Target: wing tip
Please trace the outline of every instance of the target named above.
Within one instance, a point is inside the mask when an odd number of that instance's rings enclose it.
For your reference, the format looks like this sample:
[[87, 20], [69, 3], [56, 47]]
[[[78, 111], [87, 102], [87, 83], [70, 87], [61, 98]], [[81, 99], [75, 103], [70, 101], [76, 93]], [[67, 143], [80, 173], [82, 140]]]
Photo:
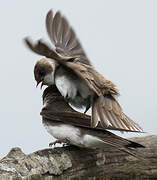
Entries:
[[23, 37], [23, 41], [26, 46], [33, 51], [33, 44], [32, 40], [29, 36], [24, 38]]
[[51, 9], [49, 9], [48, 13], [47, 11], [47, 16], [48, 16], [53, 14], [53, 10]]
[[145, 146], [141, 144], [131, 141], [129, 141], [130, 143], [125, 147], [134, 148], [145, 148]]

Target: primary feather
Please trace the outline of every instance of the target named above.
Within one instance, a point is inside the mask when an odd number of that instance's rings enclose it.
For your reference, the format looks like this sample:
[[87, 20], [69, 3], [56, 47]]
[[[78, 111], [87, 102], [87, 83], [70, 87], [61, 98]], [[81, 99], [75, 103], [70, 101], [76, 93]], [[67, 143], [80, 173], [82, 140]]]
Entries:
[[49, 37], [51, 41], [55, 46], [56, 50], [56, 52], [63, 56], [77, 57], [81, 58], [78, 60], [82, 63], [90, 65], [91, 64], [84, 51], [81, 44], [75, 34], [74, 30], [70, 26], [67, 20], [64, 16], [62, 16], [60, 12], [57, 12], [53, 17], [53, 13], [51, 10], [47, 13], [46, 20], [46, 27]]

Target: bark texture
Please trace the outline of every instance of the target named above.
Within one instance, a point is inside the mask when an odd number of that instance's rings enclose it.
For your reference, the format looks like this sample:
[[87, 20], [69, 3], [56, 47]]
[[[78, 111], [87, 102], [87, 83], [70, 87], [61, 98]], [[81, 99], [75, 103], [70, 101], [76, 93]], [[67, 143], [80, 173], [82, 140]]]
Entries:
[[144, 157], [144, 160], [138, 159], [127, 154], [116, 150], [112, 148], [108, 149], [104, 151], [96, 150], [82, 149], [72, 146], [62, 147], [53, 149], [51, 148], [46, 149], [37, 151], [33, 153], [27, 155], [22, 152], [20, 148], [12, 148], [8, 155], [0, 160], [0, 180], [22, 180], [20, 179], [29, 180], [69, 180], [73, 179], [78, 180], [126, 180], [141, 180], [145, 179], [148, 180], [157, 179], [157, 135], [152, 135], [154, 136], [149, 136], [131, 139], [146, 146], [146, 148], [142, 148], [137, 152]]

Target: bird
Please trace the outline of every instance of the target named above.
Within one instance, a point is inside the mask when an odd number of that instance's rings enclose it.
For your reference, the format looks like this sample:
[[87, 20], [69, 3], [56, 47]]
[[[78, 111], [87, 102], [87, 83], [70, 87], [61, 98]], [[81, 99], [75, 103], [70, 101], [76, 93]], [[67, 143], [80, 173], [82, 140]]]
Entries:
[[58, 140], [56, 140], [48, 144], [50, 146], [56, 145], [58, 143], [64, 143], [64, 145], [73, 145], [79, 147], [79, 148], [96, 149], [116, 148], [117, 150], [125, 152], [131, 155], [140, 158], [136, 149], [141, 148], [145, 148], [144, 146], [138, 143], [125, 139], [110, 132], [104, 129], [100, 126], [93, 128], [90, 125], [90, 116], [83, 113], [78, 112], [71, 107], [69, 105], [65, 100], [58, 90], [55, 85], [53, 85], [48, 87], [44, 90], [42, 98], [43, 98], [43, 107], [40, 113], [42, 117], [42, 122], [48, 133]]
[[85, 108], [84, 114], [86, 113], [90, 107], [92, 112], [91, 119], [91, 127], [96, 127], [100, 124], [105, 129], [111, 128], [116, 129], [123, 131], [139, 132], [143, 132], [142, 128], [125, 114], [122, 109], [117, 99], [119, 95], [119, 91], [114, 83], [106, 78], [101, 74], [92, 66], [90, 61], [86, 55], [84, 51], [80, 42], [76, 36], [75, 32], [69, 24], [67, 20], [59, 11], [54, 14], [51, 9], [46, 16], [46, 29], [49, 37], [52, 43], [55, 47], [55, 49], [50, 47], [50, 45], [42, 40], [39, 40], [34, 44], [31, 39], [27, 37], [24, 40], [28, 48], [39, 55], [45, 56], [36, 62], [34, 69], [34, 76], [37, 83], [37, 87], [41, 82], [41, 89], [43, 85], [51, 86], [55, 84], [57, 88], [66, 101], [72, 105], [77, 108]]

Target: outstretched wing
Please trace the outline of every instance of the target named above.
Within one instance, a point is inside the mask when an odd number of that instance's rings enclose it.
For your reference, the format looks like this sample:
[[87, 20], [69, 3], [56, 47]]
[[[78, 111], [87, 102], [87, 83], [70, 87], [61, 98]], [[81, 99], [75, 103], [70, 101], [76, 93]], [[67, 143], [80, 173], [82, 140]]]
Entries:
[[118, 91], [113, 83], [105, 78], [91, 66], [81, 63], [74, 63], [73, 60], [76, 60], [67, 56], [67, 60], [63, 57], [58, 56], [57, 54], [44, 43], [39, 40], [35, 45], [28, 39], [25, 40], [25, 41], [30, 49], [34, 52], [39, 53], [37, 54], [43, 55], [49, 58], [55, 59], [60, 65], [70, 70], [69, 73], [75, 73], [79, 78], [83, 79], [91, 90], [97, 95], [96, 100], [94, 100], [94, 104], [92, 106], [92, 127], [96, 127], [100, 121], [101, 125], [106, 128], [121, 129], [129, 131], [143, 132], [142, 128], [130, 119], [123, 113], [121, 108], [120, 106], [114, 97], [119, 95]]
[[60, 12], [57, 12], [53, 17], [53, 13], [51, 10], [47, 13], [46, 20], [46, 26], [47, 32], [51, 41], [55, 46], [56, 50], [56, 52], [63, 56], [66, 56], [79, 57], [79, 61], [82, 63], [90, 65], [90, 62], [85, 53], [77, 37], [76, 36], [74, 31], [70, 26], [67, 20], [64, 16], [62, 16]]
[[142, 128], [136, 123], [124, 114], [121, 107], [115, 98], [111, 95], [102, 95], [104, 96], [99, 96], [94, 102], [92, 106], [92, 114], [91, 123], [92, 127], [96, 127], [98, 124], [100, 122], [102, 126], [106, 128], [111, 127], [119, 129], [124, 129], [137, 132], [143, 132]]
[[113, 83], [100, 74], [99, 72], [95, 70], [95, 68], [89, 65], [87, 65], [83, 63], [74, 63], [78, 61], [79, 61], [80, 58], [66, 57], [59, 56], [58, 54], [45, 43], [40, 40], [38, 40], [36, 44], [33, 44], [29, 38], [25, 38], [25, 42], [28, 47], [34, 52], [40, 55], [46, 56], [48, 58], [55, 59], [56, 61], [56, 62], [65, 67], [65, 68], [70, 70], [70, 72], [75, 73], [77, 76], [85, 81], [91, 90], [92, 90], [99, 96], [103, 95], [106, 93], [108, 93], [116, 96], [119, 95], [118, 91]]

